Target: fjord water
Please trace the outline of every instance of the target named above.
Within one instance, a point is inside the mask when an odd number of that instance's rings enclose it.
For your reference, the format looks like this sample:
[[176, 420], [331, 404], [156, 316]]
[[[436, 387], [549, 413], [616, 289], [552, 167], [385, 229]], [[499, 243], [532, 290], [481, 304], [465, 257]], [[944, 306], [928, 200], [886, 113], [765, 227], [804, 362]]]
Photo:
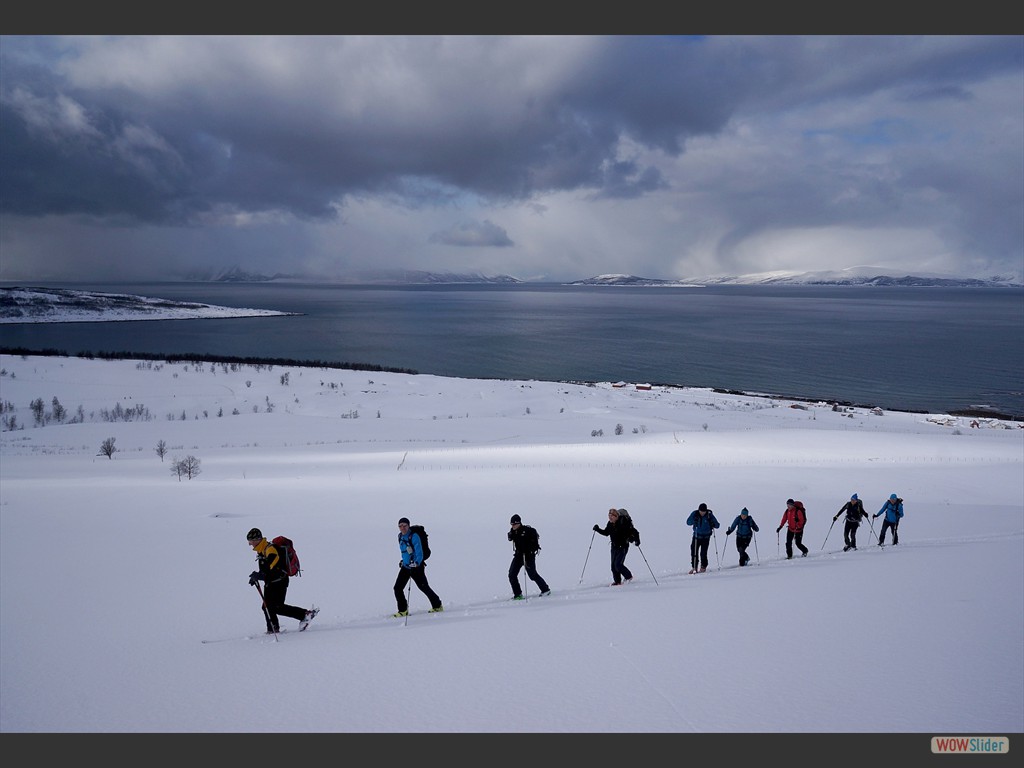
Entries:
[[453, 377], [567, 381], [620, 381], [718, 388], [928, 412], [985, 408], [1019, 418], [1024, 412], [1024, 291], [1017, 288], [817, 286], [618, 287], [551, 284], [355, 286], [284, 283], [128, 283], [47, 285], [248, 308], [271, 309], [301, 314], [286, 317], [93, 323], [0, 325], [3, 346], [61, 350], [70, 354], [109, 352], [275, 358], [334, 363], [360, 363]]

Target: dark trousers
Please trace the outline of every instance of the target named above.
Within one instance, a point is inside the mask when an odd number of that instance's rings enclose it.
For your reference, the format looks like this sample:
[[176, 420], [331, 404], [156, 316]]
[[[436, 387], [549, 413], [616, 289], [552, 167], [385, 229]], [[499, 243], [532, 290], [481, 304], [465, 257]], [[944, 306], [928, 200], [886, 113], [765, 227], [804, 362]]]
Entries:
[[859, 525], [859, 521], [855, 521], [847, 519], [845, 523], [844, 532], [844, 543], [847, 547], [856, 548], [856, 536]]
[[751, 541], [752, 536], [745, 536], [737, 534], [736, 541], [736, 548], [740, 555], [739, 566], [745, 566], [747, 562], [749, 562], [750, 558], [746, 551]]
[[700, 538], [693, 536], [691, 543], [691, 563], [693, 568], [697, 569], [699, 563], [700, 567], [707, 569], [708, 564], [708, 551], [710, 538]]
[[802, 530], [795, 532], [791, 529], [787, 529], [786, 550], [787, 554], [787, 558], [792, 558], [793, 554], [793, 544], [795, 540], [797, 548], [805, 555], [810, 551], [802, 544], [802, 538], [803, 532]]
[[526, 553], [516, 552], [513, 557], [508, 573], [509, 581], [515, 596], [520, 596], [522, 592], [518, 577], [521, 570], [525, 564], [526, 572], [529, 578], [536, 583], [541, 593], [542, 592], [548, 591], [548, 585], [538, 572], [535, 563], [536, 553]]
[[614, 584], [621, 584], [623, 579], [630, 580], [633, 578], [631, 571], [625, 566], [624, 561], [629, 548], [628, 542], [625, 546], [619, 546], [611, 545], [611, 569]]
[[417, 587], [430, 601], [431, 608], [435, 609], [441, 607], [441, 600], [429, 585], [425, 572], [425, 564], [414, 568], [401, 567], [394, 586], [394, 592], [399, 612], [408, 611], [408, 602], [403, 591], [411, 578]]
[[890, 527], [892, 530], [892, 544], [894, 545], [898, 544], [898, 521], [894, 523], [889, 521], [888, 519], [885, 519], [882, 526], [879, 539], [879, 544], [884, 544], [886, 532]]
[[289, 583], [289, 578], [286, 574], [281, 580], [266, 583], [263, 592], [264, 599], [263, 612], [266, 619], [268, 631], [280, 631], [278, 616], [284, 616], [296, 619], [300, 621], [305, 618], [306, 610], [302, 608], [286, 605], [285, 599]]

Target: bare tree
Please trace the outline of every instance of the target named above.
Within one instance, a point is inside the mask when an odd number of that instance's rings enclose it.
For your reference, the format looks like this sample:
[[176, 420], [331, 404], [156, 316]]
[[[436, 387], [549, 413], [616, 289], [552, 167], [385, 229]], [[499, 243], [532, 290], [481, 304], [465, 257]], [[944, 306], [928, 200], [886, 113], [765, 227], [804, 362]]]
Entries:
[[163, 462], [165, 456], [167, 452], [167, 443], [162, 439], [158, 441], [158, 442], [154, 450]]
[[58, 423], [63, 423], [67, 416], [67, 412], [64, 406], [59, 401], [55, 395], [52, 399], [52, 409], [53, 419]]
[[112, 459], [112, 456], [117, 450], [115, 446], [115, 437], [108, 437], [101, 443], [100, 450], [100, 455], [105, 455], [108, 459]]
[[174, 461], [171, 468], [172, 473], [176, 474], [179, 480], [184, 476], [191, 480], [201, 472], [200, 467], [201, 460], [191, 455], [190, 455], [183, 459]]
[[41, 397], [34, 400], [29, 404], [36, 424], [41, 426], [44, 422], [45, 412], [45, 404]]

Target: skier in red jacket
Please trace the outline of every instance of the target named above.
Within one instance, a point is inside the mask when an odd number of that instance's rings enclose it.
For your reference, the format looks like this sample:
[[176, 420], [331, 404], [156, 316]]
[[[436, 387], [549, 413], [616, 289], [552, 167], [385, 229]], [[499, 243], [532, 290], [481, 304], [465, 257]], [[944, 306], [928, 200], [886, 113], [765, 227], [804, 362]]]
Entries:
[[793, 546], [794, 540], [798, 549], [802, 552], [802, 556], [806, 556], [809, 550], [802, 543], [803, 532], [806, 522], [806, 513], [803, 503], [789, 498], [787, 502], [787, 508], [784, 512], [776, 533], [782, 530], [783, 525], [788, 525], [786, 544], [787, 559], [793, 559]]

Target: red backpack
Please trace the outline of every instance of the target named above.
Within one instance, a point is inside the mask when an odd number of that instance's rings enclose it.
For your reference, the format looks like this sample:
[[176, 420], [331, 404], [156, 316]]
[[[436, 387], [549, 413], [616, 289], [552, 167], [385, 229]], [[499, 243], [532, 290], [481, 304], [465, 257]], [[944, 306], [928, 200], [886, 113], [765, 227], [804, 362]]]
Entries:
[[279, 554], [281, 561], [280, 567], [289, 577], [300, 576], [301, 572], [299, 559], [295, 551], [292, 540], [284, 536], [276, 536], [271, 542]]

